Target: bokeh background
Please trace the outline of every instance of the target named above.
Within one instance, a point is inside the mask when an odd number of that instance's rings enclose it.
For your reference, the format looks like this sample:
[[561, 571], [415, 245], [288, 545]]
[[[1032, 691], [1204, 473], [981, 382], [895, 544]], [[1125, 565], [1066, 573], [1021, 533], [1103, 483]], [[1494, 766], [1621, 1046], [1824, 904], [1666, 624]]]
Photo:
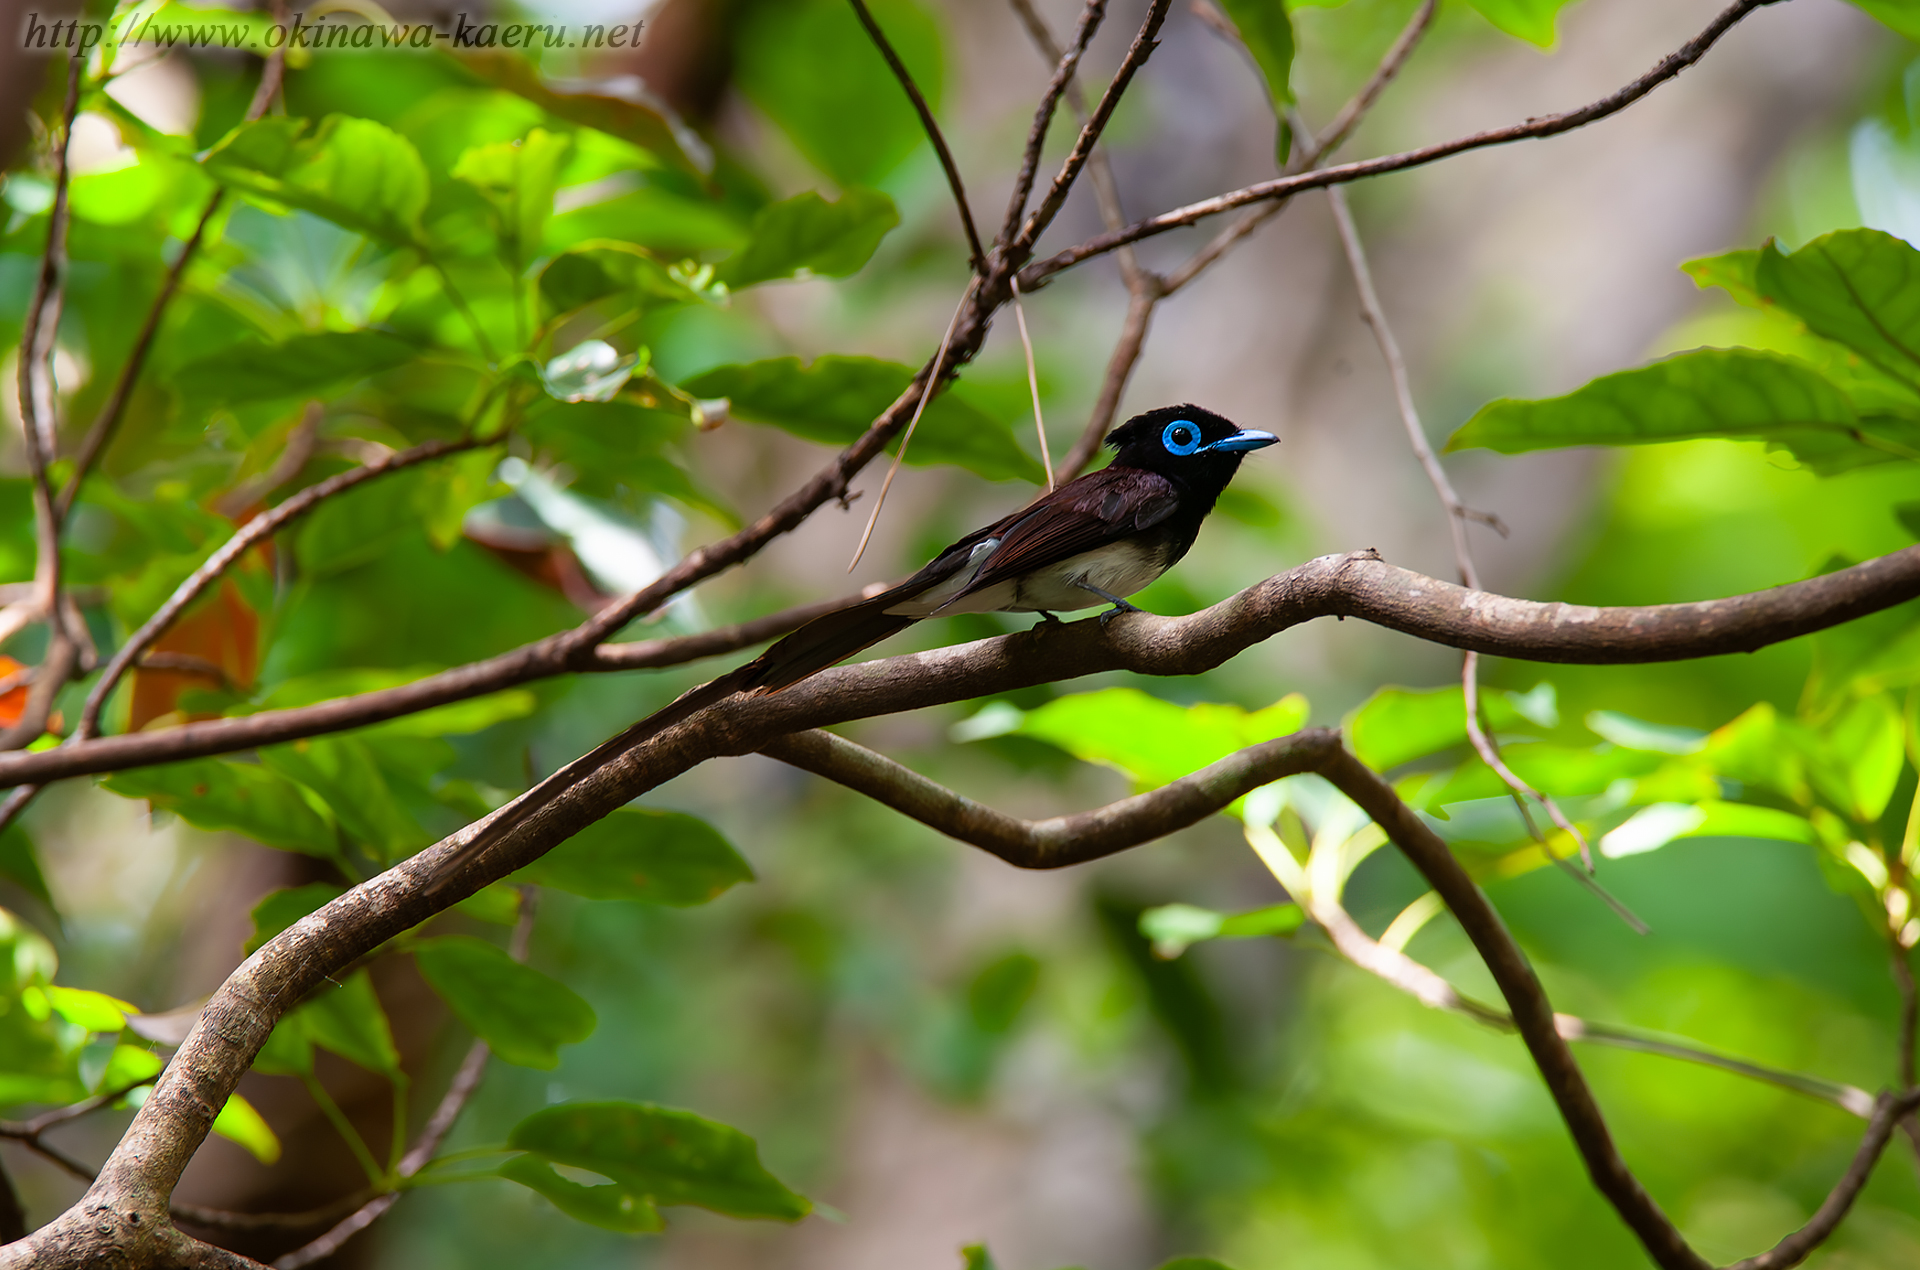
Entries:
[[[533, 959], [591, 1000], [600, 1028], [550, 1073], [496, 1065], [453, 1145], [489, 1142], [544, 1102], [615, 1096], [685, 1106], [753, 1133], [775, 1174], [838, 1212], [789, 1230], [674, 1209], [668, 1234], [636, 1241], [583, 1227], [505, 1182], [425, 1189], [348, 1249], [338, 1264], [892, 1270], [959, 1265], [961, 1245], [985, 1241], [1004, 1270], [1143, 1270], [1178, 1252], [1207, 1252], [1242, 1270], [1641, 1265], [1639, 1249], [1591, 1188], [1519, 1044], [1404, 998], [1303, 938], [1217, 942], [1159, 961], [1136, 931], [1142, 908], [1179, 901], [1234, 912], [1283, 897], [1225, 819], [1065, 875], [1023, 874], [768, 759], [712, 763], [648, 797], [722, 827], [760, 878], [692, 911], [545, 896]], [[1551, 395], [1667, 351], [1717, 341], [1732, 306], [1677, 271], [1683, 259], [1860, 224], [1862, 130], [1905, 136], [1908, 45], [1841, 0], [1793, 0], [1744, 21], [1700, 65], [1614, 120], [1353, 187], [1352, 201], [1435, 444], [1490, 398]], [[647, 20], [642, 47], [581, 70], [641, 76], [711, 140], [741, 188], [776, 195], [872, 184], [895, 198], [905, 219], [856, 277], [766, 285], [647, 333], [663, 378], [761, 357], [856, 352], [915, 364], [930, 353], [966, 277], [965, 253], [939, 169], [881, 66], [819, 36], [828, 1], [672, 0], [650, 9], [600, 1], [529, 9], [562, 22]], [[1450, 577], [1445, 521], [1410, 452], [1321, 196], [1308, 195], [1160, 310], [1121, 414], [1192, 400], [1283, 438], [1243, 468], [1239, 498], [1141, 604], [1188, 612], [1311, 556], [1373, 546], [1395, 564]], [[1876, 1088], [1891, 1078], [1895, 1003], [1882, 944], [1792, 844], [1699, 839], [1603, 865], [1605, 882], [1654, 927], [1640, 938], [1551, 869], [1490, 887], [1563, 1009], [1688, 1036], [1738, 1055]], [[1912, 541], [1887, 510], [1913, 478], [1883, 469], [1822, 481], [1751, 445], [1705, 441], [1616, 453], [1448, 457], [1463, 497], [1512, 529], [1472, 532], [1489, 588], [1604, 605], [1702, 598], [1769, 586]], [[207, 994], [238, 960], [251, 905], [306, 863], [76, 785], [42, 799], [30, 816], [56, 907], [63, 975], [159, 1011]], [[1630, 1162], [1709, 1258], [1748, 1255], [1806, 1219], [1852, 1152], [1859, 1124], [1828, 1105], [1648, 1055], [1580, 1051]], [[1463, 4], [1443, 4], [1434, 31], [1345, 152], [1380, 153], [1577, 105], [1619, 87], [1706, 25], [1718, 0], [1588, 0], [1563, 9], [1551, 49], [1511, 39]], [[1108, 137], [1124, 205], [1141, 215], [1259, 179], [1273, 170], [1273, 112], [1246, 57], [1180, 4]], [[1032, 494], [957, 471], [904, 469], [872, 549], [850, 579], [843, 569], [870, 503], [825, 510], [742, 569], [703, 586], [679, 623], [730, 621], [905, 574], [950, 538]], [[406, 586], [405, 547], [340, 574], [279, 621], [262, 663], [269, 678], [352, 645], [367, 665], [449, 664], [579, 620], [565, 593], [504, 574], [496, 611], [449, 614]], [[933, 97], [980, 216], [993, 221], [1048, 67], [1004, 4], [902, 0], [875, 5]], [[1166, 699], [1263, 706], [1296, 691], [1330, 724], [1382, 685], [1439, 686], [1459, 674], [1455, 655], [1363, 624], [1322, 622], [1271, 640], [1203, 678], [1137, 684]], [[1711, 729], [1758, 699], [1794, 709], [1811, 655], [1793, 643], [1750, 656], [1659, 668], [1488, 667], [1498, 687], [1555, 686], [1562, 734], [1579, 739], [1593, 709]], [[973, 706], [866, 722], [849, 734], [965, 792], [1026, 816], [1089, 807], [1127, 792], [1125, 779], [1026, 739], [950, 740]], [[540, 714], [458, 741], [465, 773], [506, 787], [553, 768], [715, 668], [542, 684]], [[254, 1077], [245, 1088], [289, 1146], [273, 1170], [216, 1139], [195, 1160], [181, 1198], [224, 1206], [307, 1207], [353, 1185], [352, 1163], [294, 1083]], [[1079, 434], [1127, 303], [1117, 267], [1097, 260], [1027, 301], [1053, 453]], [[1324, 123], [1413, 11], [1401, 0], [1298, 7], [1300, 109]], [[828, 452], [768, 429], [733, 423], [694, 440], [689, 461], [722, 500], [752, 516], [808, 474]], [[1916, 1160], [1895, 1150], [1818, 1266], [1920, 1265]], [[403, 965], [379, 980], [403, 1048], [429, 1088], [457, 1062], [465, 1036]], [[161, 128], [187, 132], [239, 72], [215, 58], [160, 62], [127, 99]], [[823, 150], [777, 126], [761, 105], [819, 80], [873, 106], [864, 142]], [[1007, 319], [965, 381], [976, 396], [1022, 410], [1026, 370]], [[1376, 931], [1419, 887], [1386, 852], [1357, 874], [1349, 907]], [[76, 1184], [17, 1150], [0, 1150], [36, 1221], [71, 1203]], [[1458, 931], [1436, 922], [1409, 949], [1468, 989], [1488, 989]], [[322, 1070], [341, 1101], [378, 1126], [385, 1085], [341, 1061]], [[1089, 54], [1097, 75], [1115, 63], [1145, 5], [1123, 0]], [[290, 94], [386, 91], [364, 67], [291, 79]], [[889, 647], [950, 642], [1020, 625], [979, 617], [929, 625]], [[1099, 213], [1081, 190], [1042, 247], [1095, 233]], [[1193, 229], [1147, 243], [1142, 258], [1166, 269], [1205, 239]], [[119, 1121], [68, 1130], [75, 1154], [103, 1156]], [[690, 509], [684, 546], [726, 532]], [[1054, 0], [1037, 7], [1063, 33], [1076, 10]], [[1, 883], [0, 903], [46, 916]]]

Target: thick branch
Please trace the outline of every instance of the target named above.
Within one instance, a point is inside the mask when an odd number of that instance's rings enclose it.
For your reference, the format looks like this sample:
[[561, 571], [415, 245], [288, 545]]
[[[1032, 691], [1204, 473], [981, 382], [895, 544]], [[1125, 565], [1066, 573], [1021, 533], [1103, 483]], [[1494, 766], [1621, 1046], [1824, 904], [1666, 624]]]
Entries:
[[[1839, 624], [1920, 596], [1920, 545], [1832, 573], [1748, 595], [1686, 604], [1609, 608], [1521, 600], [1473, 591], [1386, 564], [1371, 552], [1319, 557], [1198, 613], [1177, 619], [1133, 614], [1105, 625], [1084, 621], [830, 672], [769, 699], [783, 709], [830, 689], [831, 716], [808, 720], [796, 707], [789, 731], [890, 711], [914, 709], [1023, 686], [1120, 669], [1158, 675], [1201, 673], [1282, 630], [1319, 617], [1356, 617], [1437, 643], [1503, 657], [1572, 664], [1642, 664], [1748, 651]], [[112, 736], [49, 751], [0, 755], [0, 786], [42, 781], [224, 753], [362, 726], [571, 669], [548, 643], [403, 685], [306, 707], [195, 723], [164, 731]]]
[[948, 790], [886, 757], [825, 731], [814, 730], [785, 736], [762, 748], [765, 754], [844, 785], [955, 838], [981, 848], [1022, 869], [1053, 869], [1103, 858], [1194, 824], [1257, 788], [1281, 777], [1315, 769], [1341, 744], [1337, 733], [1317, 728], [1250, 747], [1158, 789], [1088, 812], [1031, 822], [1013, 817]]
[[1520, 140], [1549, 137], [1590, 124], [1622, 110], [1697, 61], [1729, 29], [1753, 10], [1781, 0], [1737, 0], [1698, 36], [1662, 60], [1655, 68], [1611, 95], [1577, 109], [1396, 154], [1276, 178], [1156, 215], [1117, 232], [1104, 233], [1021, 270], [1021, 289], [1032, 292], [1062, 270], [1123, 245], [1178, 228], [1234, 208], [1283, 197], [1299, 192], [1419, 167], [1456, 154]]

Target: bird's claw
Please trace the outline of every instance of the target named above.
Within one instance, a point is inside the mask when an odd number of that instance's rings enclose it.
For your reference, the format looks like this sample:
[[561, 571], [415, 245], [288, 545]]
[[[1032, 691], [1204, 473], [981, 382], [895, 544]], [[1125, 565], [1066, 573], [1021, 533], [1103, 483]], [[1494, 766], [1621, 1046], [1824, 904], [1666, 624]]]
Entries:
[[1144, 612], [1140, 609], [1123, 600], [1115, 600], [1113, 607], [1101, 613], [1098, 619], [1103, 631], [1113, 617], [1122, 614], [1134, 614]]

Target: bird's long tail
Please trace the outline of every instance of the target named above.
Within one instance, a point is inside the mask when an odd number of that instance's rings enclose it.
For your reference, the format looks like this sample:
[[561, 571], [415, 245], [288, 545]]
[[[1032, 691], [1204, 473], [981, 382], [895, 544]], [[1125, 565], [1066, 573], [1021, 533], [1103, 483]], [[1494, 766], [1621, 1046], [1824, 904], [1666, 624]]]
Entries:
[[778, 692], [913, 624], [918, 618], [886, 614], [885, 609], [899, 602], [908, 589], [902, 586], [818, 618], [789, 634], [751, 662], [695, 688], [560, 769], [507, 806], [472, 839], [436, 867], [428, 889], [437, 891], [489, 848], [583, 777], [704, 709], [741, 691]]
[[662, 709], [636, 723], [561, 768], [505, 807], [470, 840], [436, 866], [428, 885], [429, 892], [438, 890], [521, 823], [556, 799], [569, 786], [701, 710], [749, 687], [742, 678], [754, 663], [749, 664], [687, 691]]

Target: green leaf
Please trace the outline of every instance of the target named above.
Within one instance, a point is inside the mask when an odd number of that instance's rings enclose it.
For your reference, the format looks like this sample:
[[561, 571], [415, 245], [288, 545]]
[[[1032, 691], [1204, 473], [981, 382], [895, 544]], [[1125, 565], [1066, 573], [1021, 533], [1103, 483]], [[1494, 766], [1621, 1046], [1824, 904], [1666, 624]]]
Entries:
[[1754, 249], [1739, 249], [1715, 256], [1698, 258], [1684, 263], [1679, 267], [1702, 288], [1720, 287], [1740, 304], [1757, 308], [1763, 303], [1756, 279], [1761, 252]]
[[252, 1069], [263, 1074], [291, 1076], [310, 1074], [313, 1069], [313, 1047], [308, 1035], [306, 1010], [295, 1009], [280, 1020], [255, 1058]]
[[1291, 20], [1283, 0], [1222, 0], [1222, 5], [1263, 76], [1270, 100], [1278, 116], [1294, 98], [1290, 83], [1290, 71], [1296, 48]]
[[498, 1175], [528, 1187], [547, 1199], [568, 1216], [601, 1228], [629, 1234], [652, 1233], [665, 1229], [665, 1222], [649, 1199], [617, 1183], [588, 1185], [562, 1178], [551, 1165], [533, 1155], [520, 1155], [507, 1160], [497, 1169]]
[[115, 1045], [96, 1088], [96, 1093], [123, 1089], [156, 1076], [164, 1067], [164, 1061], [158, 1054], [141, 1046], [122, 1043]]
[[1038, 983], [1041, 962], [1029, 953], [1014, 951], [990, 961], [979, 970], [969, 984], [967, 993], [968, 1013], [973, 1026], [980, 1032], [994, 1037], [1010, 1033], [1033, 995]]
[[0, 876], [10, 879], [50, 908], [54, 907], [44, 876], [39, 866], [34, 843], [17, 820], [0, 832]]
[[1790, 255], [1782, 253], [1771, 240], [1761, 249], [1755, 275], [1760, 293], [1801, 319], [1815, 333], [1848, 346], [1883, 371], [1911, 387], [1920, 386], [1920, 251], [1898, 238], [1874, 229], [1850, 229], [1822, 235]]
[[217, 180], [265, 203], [306, 211], [353, 231], [402, 245], [416, 245], [420, 240], [420, 215], [428, 201], [429, 175], [418, 153], [403, 136], [372, 120], [334, 113], [313, 127], [310, 120], [292, 116], [269, 116], [240, 126], [214, 146], [201, 161], [207, 172]]
[[[874, 184], [926, 141], [918, 115], [848, 5], [840, 0], [775, 0], [750, 6], [730, 24], [735, 58], [733, 83], [782, 130], [806, 158], [843, 188]], [[943, 85], [941, 29], [929, 11], [913, 0], [870, 0], [869, 8], [932, 108], [938, 111]]]
[[[1426, 691], [1388, 686], [1379, 690], [1348, 717], [1343, 726], [1352, 752], [1366, 765], [1380, 772], [1467, 742], [1464, 693], [1458, 684]], [[1506, 693], [1482, 692], [1482, 728], [1501, 730], [1527, 721]]]
[[688, 814], [645, 808], [624, 807], [591, 824], [518, 873], [520, 878], [595, 899], [626, 899], [673, 906], [692, 906], [710, 901], [736, 883], [755, 880], [751, 867], [722, 835], [705, 822]]
[[474, 187], [494, 210], [501, 240], [514, 260], [524, 264], [540, 252], [558, 188], [562, 163], [571, 145], [570, 138], [535, 128], [521, 141], [474, 146], [463, 153], [450, 174]]
[[1857, 822], [1870, 823], [1880, 818], [1893, 794], [1905, 761], [1904, 730], [1899, 710], [1888, 696], [1876, 695], [1855, 701], [1825, 730], [1822, 760], [1810, 768], [1815, 786]]
[[401, 1077], [401, 1061], [393, 1039], [388, 1019], [373, 987], [369, 973], [364, 967], [336, 986], [326, 988], [301, 1007], [308, 1040], [371, 1071], [393, 1078]]
[[1233, 1270], [1228, 1265], [1213, 1258], [1194, 1256], [1181, 1256], [1163, 1263], [1157, 1270]]
[[583, 1041], [593, 1032], [597, 1020], [591, 1007], [566, 985], [514, 960], [498, 947], [470, 936], [451, 936], [421, 941], [414, 950], [422, 975], [450, 1006], [458, 1017], [504, 1061], [547, 1070], [559, 1065], [558, 1046]]
[[418, 356], [419, 349], [398, 337], [374, 330], [303, 333], [273, 345], [247, 343], [228, 346], [184, 366], [171, 380], [176, 390], [196, 408], [215, 403], [235, 403], [308, 396], [400, 366]]
[[315, 737], [257, 751], [261, 764], [294, 780], [320, 796], [344, 830], [390, 861], [428, 844], [434, 837], [403, 809], [382, 774], [373, 752], [364, 741], [351, 736]]
[[509, 1147], [532, 1153], [554, 1163], [591, 1170], [658, 1204], [691, 1204], [734, 1217], [796, 1221], [811, 1211], [811, 1203], [783, 1185], [762, 1167], [754, 1140], [740, 1131], [687, 1112], [640, 1103], [607, 1101], [562, 1104], [537, 1111], [516, 1125], [509, 1137]]
[[1449, 440], [1450, 451], [1479, 446], [1506, 453], [1584, 445], [1628, 445], [1710, 437], [1762, 440], [1771, 448], [1788, 450], [1818, 473], [1829, 474], [1861, 465], [1920, 455], [1920, 422], [1882, 416], [1863, 420], [1836, 386], [1805, 363], [1775, 354], [1743, 349], [1698, 349], [1637, 369], [1604, 376], [1563, 397], [1536, 401], [1502, 399], [1485, 406]]
[[1025, 714], [1014, 732], [1054, 744], [1086, 761], [1107, 764], [1131, 776], [1140, 788], [1162, 786], [1243, 748], [1295, 732], [1305, 725], [1309, 708], [1303, 696], [1291, 694], [1265, 709], [1250, 712], [1233, 705], [1204, 703], [1183, 708], [1128, 687], [1064, 696]]
[[835, 204], [810, 191], [763, 208], [755, 216], [751, 236], [746, 246], [719, 265], [717, 277], [732, 288], [803, 274], [836, 277], [847, 277], [865, 266], [884, 236], [901, 221], [891, 197], [877, 191], [852, 187]]
[[489, 84], [534, 103], [558, 119], [589, 127], [639, 146], [669, 164], [700, 176], [712, 168], [711, 156], [704, 144], [664, 105], [637, 83], [624, 83], [618, 91], [562, 91], [547, 84], [524, 55], [505, 51], [465, 50], [457, 55], [463, 67]]
[[1850, 0], [1854, 5], [1871, 15], [1890, 28], [1912, 40], [1920, 41], [1920, 5], [1911, 0]]
[[299, 784], [262, 766], [217, 759], [200, 760], [115, 773], [100, 784], [123, 797], [146, 799], [159, 809], [169, 810], [201, 829], [234, 831], [265, 845], [333, 859], [337, 852], [337, 835], [330, 820], [312, 806]]
[[126, 1015], [139, 1013], [136, 1007], [129, 1003], [100, 992], [48, 984], [43, 988], [48, 1004], [63, 1018], [89, 1032], [114, 1033], [122, 1031], [126, 1025]]
[[[699, 398], [727, 398], [736, 416], [776, 426], [811, 441], [840, 447], [852, 443], [908, 387], [914, 372], [906, 366], [870, 358], [828, 355], [804, 366], [796, 356], [722, 367], [694, 376], [680, 386]], [[992, 480], [1041, 480], [1042, 468], [1019, 448], [1010, 424], [990, 417], [949, 390], [928, 402], [906, 459], [913, 465], [956, 464]]]
[[1558, 11], [1572, 0], [1469, 0], [1470, 4], [1500, 30], [1543, 48], [1552, 46], [1556, 38], [1555, 27]]
[[962, 1250], [963, 1260], [963, 1270], [998, 1270], [997, 1264], [985, 1244], [966, 1245]]
[[624, 296], [633, 308], [642, 309], [653, 303], [684, 303], [724, 299], [724, 288], [714, 289], [702, 268], [689, 262], [665, 263], [643, 246], [609, 239], [589, 239], [555, 256], [541, 273], [540, 289], [554, 312], [566, 313], [611, 296]]
[[261, 1163], [271, 1165], [279, 1160], [282, 1150], [280, 1142], [259, 1112], [238, 1093], [230, 1095], [211, 1127], [214, 1133], [235, 1142], [253, 1154]]
[[1177, 958], [1192, 944], [1218, 938], [1245, 938], [1290, 934], [1304, 923], [1305, 913], [1297, 903], [1285, 903], [1231, 915], [1177, 902], [1144, 910], [1139, 919], [1139, 931], [1152, 943], [1155, 954], [1163, 959]]

